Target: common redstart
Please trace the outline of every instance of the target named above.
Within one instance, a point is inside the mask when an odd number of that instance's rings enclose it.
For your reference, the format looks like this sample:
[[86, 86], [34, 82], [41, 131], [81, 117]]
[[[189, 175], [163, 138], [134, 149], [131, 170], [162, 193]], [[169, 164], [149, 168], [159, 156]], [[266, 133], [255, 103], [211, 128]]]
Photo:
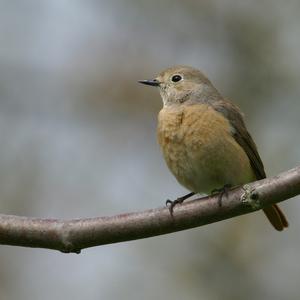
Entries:
[[[138, 81], [142, 84], [158, 87], [163, 101], [163, 107], [158, 116], [158, 140], [168, 167], [180, 184], [192, 192], [174, 201], [169, 201], [172, 207], [196, 193], [202, 193], [209, 194], [214, 190], [224, 191], [229, 187], [237, 186], [267, 177], [255, 144], [245, 125], [242, 114], [238, 107], [223, 97], [221, 95], [203, 73], [194, 68], [186, 66], [175, 66], [162, 71], [155, 79]], [[276, 230], [280, 231], [289, 226], [287, 220], [280, 208], [275, 204], [262, 209]]]

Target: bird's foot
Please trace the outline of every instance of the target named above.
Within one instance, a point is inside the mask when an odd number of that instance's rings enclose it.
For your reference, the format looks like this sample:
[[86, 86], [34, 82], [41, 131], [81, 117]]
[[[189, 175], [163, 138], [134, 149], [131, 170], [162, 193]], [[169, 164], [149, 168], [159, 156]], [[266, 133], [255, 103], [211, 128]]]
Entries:
[[169, 209], [171, 216], [173, 216], [173, 212], [174, 208], [177, 204], [179, 204], [183, 203], [183, 201], [189, 198], [194, 195], [196, 194], [193, 192], [191, 192], [187, 194], [172, 201], [168, 199], [166, 202], [166, 205]]
[[217, 188], [211, 191], [211, 195], [216, 194], [214, 193], [219, 193], [218, 202], [219, 207], [223, 206], [222, 205], [222, 199], [224, 195], [228, 198], [228, 192], [232, 186], [231, 184], [226, 184], [221, 188]]

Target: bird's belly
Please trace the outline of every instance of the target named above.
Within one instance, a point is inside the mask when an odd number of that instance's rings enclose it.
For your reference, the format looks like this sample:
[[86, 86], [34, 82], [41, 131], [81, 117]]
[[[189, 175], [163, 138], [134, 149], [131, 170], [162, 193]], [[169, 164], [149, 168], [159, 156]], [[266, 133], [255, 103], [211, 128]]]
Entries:
[[206, 105], [197, 105], [197, 107], [191, 106], [177, 112], [169, 111], [164, 108], [159, 115], [158, 138], [166, 161], [169, 168], [179, 182], [189, 190], [199, 193], [210, 193], [213, 189], [222, 187], [226, 184], [230, 184], [234, 186], [248, 182], [255, 178], [248, 158], [245, 152], [234, 139], [231, 133], [231, 128], [229, 122], [220, 114]]

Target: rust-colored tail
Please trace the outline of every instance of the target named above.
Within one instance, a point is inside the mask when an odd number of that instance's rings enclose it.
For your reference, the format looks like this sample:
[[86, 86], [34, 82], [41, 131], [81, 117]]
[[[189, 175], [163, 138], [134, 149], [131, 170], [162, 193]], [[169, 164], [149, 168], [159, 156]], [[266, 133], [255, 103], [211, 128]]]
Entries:
[[274, 227], [276, 230], [281, 231], [289, 225], [287, 220], [285, 216], [281, 210], [278, 205], [274, 204], [263, 209], [264, 212], [270, 222]]

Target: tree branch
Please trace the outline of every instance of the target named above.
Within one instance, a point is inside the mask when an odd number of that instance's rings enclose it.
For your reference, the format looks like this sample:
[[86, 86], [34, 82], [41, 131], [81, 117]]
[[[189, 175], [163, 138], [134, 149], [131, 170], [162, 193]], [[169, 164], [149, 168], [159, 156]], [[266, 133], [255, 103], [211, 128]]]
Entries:
[[0, 214], [0, 244], [55, 249], [66, 253], [73, 252], [80, 253], [80, 249], [101, 245], [145, 238], [174, 232], [200, 226], [256, 211], [268, 205], [283, 201], [300, 194], [300, 166], [276, 176], [244, 185], [229, 192], [228, 199], [224, 195], [221, 208], [218, 204], [218, 195], [211, 196], [186, 202], [175, 207], [173, 217], [170, 214], [168, 208], [162, 208], [152, 209], [141, 212], [123, 214], [115, 216], [68, 220], [32, 218]]

